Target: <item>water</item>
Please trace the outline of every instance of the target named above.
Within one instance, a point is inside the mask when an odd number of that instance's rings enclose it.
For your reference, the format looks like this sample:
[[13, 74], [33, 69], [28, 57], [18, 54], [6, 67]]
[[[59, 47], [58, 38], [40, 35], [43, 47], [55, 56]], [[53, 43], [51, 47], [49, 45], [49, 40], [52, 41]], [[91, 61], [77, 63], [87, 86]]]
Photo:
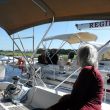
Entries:
[[4, 81], [11, 81], [13, 76], [17, 76], [15, 75], [20, 76], [21, 74], [21, 70], [19, 68], [15, 68], [11, 66], [7, 65], [6, 66], [5, 78]]

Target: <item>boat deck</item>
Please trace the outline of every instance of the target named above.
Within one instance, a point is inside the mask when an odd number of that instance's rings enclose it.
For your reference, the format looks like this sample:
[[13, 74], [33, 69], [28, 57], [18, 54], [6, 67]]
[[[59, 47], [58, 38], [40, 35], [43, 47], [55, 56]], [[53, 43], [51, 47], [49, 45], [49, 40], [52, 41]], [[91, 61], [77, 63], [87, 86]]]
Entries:
[[0, 110], [31, 110], [32, 108], [31, 107], [27, 107], [26, 105], [21, 103], [15, 104], [10, 101], [3, 100], [3, 97], [1, 93], [2, 93], [0, 90]]
[[6, 103], [0, 103], [0, 110], [32, 110], [30, 109], [25, 106], [21, 104], [17, 105], [15, 105], [10, 102], [11, 103], [6, 104], [8, 103], [4, 104]]

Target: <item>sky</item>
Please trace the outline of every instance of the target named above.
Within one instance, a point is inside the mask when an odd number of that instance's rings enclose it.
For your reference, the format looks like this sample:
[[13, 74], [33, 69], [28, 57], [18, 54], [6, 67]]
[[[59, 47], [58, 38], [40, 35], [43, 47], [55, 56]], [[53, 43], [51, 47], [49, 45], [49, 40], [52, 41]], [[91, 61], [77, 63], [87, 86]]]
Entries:
[[[69, 21], [67, 22], [58, 22], [54, 23], [46, 36], [47, 37], [56, 35], [67, 34], [73, 34], [79, 32], [89, 32], [94, 34], [97, 35], [97, 39], [96, 42], [102, 43], [106, 43], [110, 38], [110, 27], [101, 28], [93, 29], [87, 29], [81, 30], [81, 31], [76, 28], [75, 24], [79, 24], [86, 23], [95, 22], [93, 21]], [[0, 29], [0, 50], [13, 50], [13, 43], [12, 41], [6, 32], [6, 31], [1, 28]], [[41, 25], [34, 27], [34, 36], [35, 40], [34, 41], [34, 48], [36, 48], [41, 40], [41, 39], [47, 30], [49, 26], [49, 24], [43, 24], [45, 25]], [[19, 35], [21, 37], [32, 37], [33, 35], [33, 28], [29, 28], [29, 29], [24, 30], [20, 32], [14, 34], [15, 38], [16, 37]], [[26, 51], [28, 50], [32, 50], [33, 44], [33, 40], [31, 39], [22, 39], [23, 45]], [[61, 42], [63, 41], [59, 40], [54, 40], [51, 45], [50, 48], [59, 48], [61, 46]], [[73, 43], [72, 48], [67, 42], [62, 48], [67, 49], [76, 48], [79, 46], [75, 44], [74, 45]], [[15, 40], [18, 45], [19, 46], [20, 46], [21, 51], [22, 49], [22, 48], [19, 40]], [[46, 43], [47, 48], [48, 47], [48, 43]], [[44, 46], [40, 45], [41, 48]], [[17, 49], [17, 47], [14, 48]]]

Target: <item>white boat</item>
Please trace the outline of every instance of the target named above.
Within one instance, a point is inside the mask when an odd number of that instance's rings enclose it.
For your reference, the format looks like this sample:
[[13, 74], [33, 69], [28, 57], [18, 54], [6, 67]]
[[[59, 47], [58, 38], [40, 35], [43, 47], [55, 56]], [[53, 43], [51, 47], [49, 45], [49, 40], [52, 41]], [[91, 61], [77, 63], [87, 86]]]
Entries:
[[[106, 0], [98, 1], [100, 0], [94, 1], [96, 2], [89, 0], [85, 2], [87, 3], [82, 3], [82, 1], [74, 1], [72, 0], [65, 2], [62, 0], [44, 0], [46, 1], [40, 0], [22, 0], [22, 2], [19, 0], [9, 0], [11, 1], [5, 0], [1, 0], [0, 3], [0, 15], [1, 13], [0, 20], [0, 24], [2, 28], [6, 30], [6, 31], [10, 36], [10, 37], [18, 48], [19, 49], [20, 49], [16, 43], [13, 39], [11, 35], [12, 34], [19, 31], [29, 27], [37, 25], [37, 24], [50, 23], [50, 21], [52, 21], [45, 35], [41, 41], [42, 41], [46, 35], [50, 27], [52, 26], [54, 20], [55, 21], [71, 20], [86, 19], [109, 19], [110, 9], [109, 7], [110, 1], [104, 1]], [[20, 103], [17, 105], [14, 104], [10, 102], [8, 104], [6, 101], [6, 103], [1, 100], [0, 103], [0, 105], [1, 109], [6, 110], [10, 110], [19, 109], [26, 110], [34, 108], [46, 108], [54, 104], [58, 101], [60, 97], [67, 93], [65, 90], [61, 91], [60, 90], [50, 89], [46, 87], [35, 86], [31, 88], [27, 95], [29, 97], [28, 98], [25, 104]], [[3, 91], [5, 90], [10, 83], [8, 82], [0, 82], [0, 90]], [[106, 101], [102, 103], [102, 110], [109, 110], [110, 106]], [[33, 71], [33, 74], [31, 75], [35, 76], [35, 72], [36, 72], [34, 68], [33, 68], [31, 64], [30, 66]], [[32, 57], [33, 58], [37, 50], [38, 49], [36, 49]], [[38, 46], [38, 48], [41, 43], [42, 42], [40, 42]], [[39, 75], [37, 74], [36, 74], [39, 78], [40, 79]], [[39, 80], [45, 85], [45, 84], [41, 81], [43, 80]], [[26, 56], [22, 53], [24, 57]], [[89, 9], [88, 6], [88, 5], [90, 5]], [[2, 96], [1, 94], [1, 98], [3, 98]], [[18, 96], [20, 95], [18, 94], [17, 94]], [[37, 77], [32, 77], [35, 78]], [[110, 96], [105, 96], [108, 97]]]
[[[76, 62], [76, 60], [73, 60], [70, 65], [67, 65], [67, 61], [64, 61], [64, 59], [60, 59], [60, 57], [57, 65], [53, 64], [45, 65], [41, 65], [42, 72], [40, 74], [42, 75], [40, 75], [44, 82], [51, 85], [56, 86], [61, 84], [61, 88], [62, 87], [66, 88], [70, 90], [72, 89], [72, 85], [75, 81], [78, 75], [79, 71], [77, 73], [76, 71], [78, 68]], [[59, 49], [57, 49], [58, 51], [54, 54], [57, 54], [60, 50], [62, 46], [63, 45], [67, 43], [71, 44], [75, 44], [79, 43], [80, 46], [83, 43], [85, 43], [89, 41], [96, 41], [97, 37], [96, 35], [91, 33], [85, 32], [78, 32], [80, 33], [69, 34], [65, 34], [59, 35], [48, 37], [42, 40], [45, 42], [49, 42], [48, 41], [52, 40], [54, 44], [54, 40], [56, 40], [56, 39], [64, 41]], [[40, 66], [39, 63], [36, 63], [35, 67], [38, 68]], [[74, 51], [75, 53], [75, 50]]]

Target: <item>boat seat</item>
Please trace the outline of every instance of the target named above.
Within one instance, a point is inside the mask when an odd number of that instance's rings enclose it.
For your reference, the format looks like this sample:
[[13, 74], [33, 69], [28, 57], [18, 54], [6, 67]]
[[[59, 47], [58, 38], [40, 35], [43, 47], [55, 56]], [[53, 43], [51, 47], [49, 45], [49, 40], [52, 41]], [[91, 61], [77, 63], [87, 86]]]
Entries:
[[[64, 92], [60, 92], [46, 88], [45, 89], [40, 87], [33, 87], [28, 94], [29, 97], [28, 98], [27, 104], [33, 107], [34, 108], [47, 108], [52, 105], [58, 102], [58, 101], [61, 97], [62, 96], [66, 94]], [[108, 104], [104, 102], [102, 104], [102, 109], [100, 110], [110, 110], [110, 104]]]
[[57, 103], [61, 96], [61, 94], [63, 95], [64, 94], [60, 93], [52, 89], [47, 88], [43, 88], [38, 86], [36, 87], [37, 86], [33, 87], [32, 87], [28, 93], [28, 99], [26, 103], [26, 104], [31, 106], [35, 108], [37, 107], [40, 108], [46, 108], [56, 103]]

